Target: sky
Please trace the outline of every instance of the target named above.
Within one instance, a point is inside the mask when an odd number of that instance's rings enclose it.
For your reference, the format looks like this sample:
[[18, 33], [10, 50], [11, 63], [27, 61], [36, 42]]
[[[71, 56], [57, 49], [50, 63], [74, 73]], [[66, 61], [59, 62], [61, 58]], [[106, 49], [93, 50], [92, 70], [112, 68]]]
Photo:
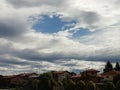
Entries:
[[120, 0], [1, 0], [0, 3], [0, 61], [0, 74], [13, 74], [27, 72], [33, 72], [42, 73], [47, 71], [56, 70], [65, 70], [77, 72], [92, 68], [102, 71], [107, 60], [113, 63], [120, 61], [120, 29], [119, 31], [120, 25]]

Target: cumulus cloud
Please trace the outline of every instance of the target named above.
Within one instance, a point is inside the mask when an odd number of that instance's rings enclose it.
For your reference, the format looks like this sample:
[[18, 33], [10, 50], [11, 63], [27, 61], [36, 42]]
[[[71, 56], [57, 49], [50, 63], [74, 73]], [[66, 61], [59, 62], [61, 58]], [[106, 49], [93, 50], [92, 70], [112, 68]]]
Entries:
[[18, 1], [14, 0], [9, 1], [11, 0], [6, 0], [14, 6], [17, 7], [34, 7], [42, 5], [55, 5], [55, 6], [59, 5], [63, 3], [63, 1], [59, 0], [54, 1], [44, 0], [45, 1], [39, 0], [30, 0], [32, 1], [26, 0], [22, 0]]
[[[70, 0], [55, 0], [57, 1], [43, 0], [1, 0], [0, 7], [1, 10], [0, 15], [0, 43], [1, 41], [0, 48], [0, 65], [1, 69], [0, 69], [3, 74], [6, 74], [6, 71], [10, 71], [7, 73], [13, 73], [17, 72], [18, 73], [26, 71], [30, 72], [31, 70], [36, 71], [40, 68], [40, 72], [51, 70], [66, 70], [64, 69], [71, 70], [83, 70], [89, 68], [103, 69], [104, 61], [110, 60], [114, 62], [119, 60], [120, 56], [119, 51], [120, 53], [120, 33], [119, 29], [120, 21], [119, 17], [120, 13], [119, 12], [119, 8], [116, 9], [116, 7], [119, 7], [118, 0], [108, 0], [104, 1], [96, 0], [88, 1], [90, 0], [75, 0], [77, 1]], [[63, 22], [69, 22], [73, 21], [76, 22], [68, 25], [72, 27], [53, 33], [45, 33], [39, 32], [32, 28], [34, 24], [41, 20], [43, 15], [47, 15], [51, 17], [55, 14]], [[92, 33], [85, 35], [81, 35], [81, 34], [74, 38], [74, 33], [81, 30], [83, 28], [87, 29]]]
[[[9, 37], [7, 38], [11, 37], [14, 37], [15, 35], [15, 37], [23, 34], [27, 32], [28, 31], [26, 25], [25, 27], [26, 23], [25, 25], [24, 22], [19, 21], [11, 19], [6, 18], [6, 19], [1, 20], [0, 18], [0, 37]], [[16, 17], [16, 19], [17, 19], [17, 18]]]

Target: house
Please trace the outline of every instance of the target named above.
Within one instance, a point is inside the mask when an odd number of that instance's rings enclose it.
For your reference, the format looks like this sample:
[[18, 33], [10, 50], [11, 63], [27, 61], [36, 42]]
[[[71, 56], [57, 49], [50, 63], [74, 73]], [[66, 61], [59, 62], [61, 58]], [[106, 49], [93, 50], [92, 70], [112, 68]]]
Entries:
[[82, 77], [84, 77], [88, 76], [93, 77], [97, 76], [97, 73], [101, 71], [99, 71], [94, 69], [88, 69], [88, 70], [81, 72]]
[[4, 80], [10, 81], [9, 82], [10, 84], [17, 85], [23, 85], [27, 79], [28, 80], [30, 78], [35, 78], [39, 77], [39, 75], [35, 73], [20, 73], [22, 74], [14, 75], [4, 76]]
[[79, 74], [71, 76], [71, 79], [75, 82], [77, 82], [81, 80], [82, 78], [81, 74]]
[[72, 76], [71, 78], [73, 81], [77, 81], [82, 80], [86, 82], [86, 83], [90, 81], [93, 81], [95, 83], [101, 82], [100, 81], [102, 77], [100, 74], [97, 73], [101, 71], [99, 71], [94, 69], [89, 69], [87, 70], [86, 70], [77, 75]]
[[101, 74], [103, 78], [102, 81], [103, 82], [112, 82], [114, 77], [114, 76], [119, 75], [120, 75], [120, 71], [117, 71], [114, 70]]
[[25, 78], [36, 78], [40, 76], [39, 74], [35, 73], [22, 73], [18, 75], [21, 76]]
[[80, 79], [82, 77], [81, 74], [76, 74], [78, 75], [71, 76], [71, 79]]
[[19, 85], [23, 84], [25, 80], [24, 81], [23, 77], [21, 77], [18, 75], [12, 75], [8, 76], [4, 76], [4, 80], [8, 80], [10, 85], [11, 84]]
[[56, 81], [62, 81], [63, 79], [67, 79], [71, 77], [71, 73], [67, 71], [52, 71], [53, 77]]
[[101, 71], [99, 71], [94, 69], [89, 69], [87, 70], [82, 72], [81, 74], [82, 78], [85, 82], [92, 81], [95, 83], [101, 82], [100, 81], [102, 77], [102, 76], [97, 73]]
[[11, 78], [10, 83], [16, 85], [20, 85], [24, 84], [25, 81], [23, 77], [16, 76], [16, 77]]

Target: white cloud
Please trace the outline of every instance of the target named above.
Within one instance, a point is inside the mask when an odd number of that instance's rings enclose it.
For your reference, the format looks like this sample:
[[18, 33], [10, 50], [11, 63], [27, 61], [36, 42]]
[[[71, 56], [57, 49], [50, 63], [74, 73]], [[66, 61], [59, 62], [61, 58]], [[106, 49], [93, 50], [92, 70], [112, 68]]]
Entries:
[[[119, 1], [117, 0], [108, 0], [104, 1], [96, 0], [89, 1], [91, 0], [75, 0], [77, 1], [69, 0], [55, 0], [57, 1], [41, 0], [1, 0], [0, 7], [1, 11], [0, 12], [0, 42], [2, 42], [0, 45], [0, 60], [2, 63], [0, 65], [2, 68], [0, 69], [7, 71], [8, 69], [7, 63], [11, 63], [10, 66], [12, 68], [16, 67], [16, 69], [12, 70], [13, 72], [18, 71], [18, 72], [27, 71], [31, 71], [31, 67], [36, 68], [36, 66], [30, 64], [34, 64], [39, 63], [41, 66], [41, 71], [51, 70], [55, 69], [56, 70], [61, 70], [65, 69], [72, 70], [79, 68], [80, 69], [93, 68], [91, 67], [98, 69], [103, 67], [102, 64], [101, 60], [111, 60], [115, 61], [119, 60], [120, 44], [120, 29], [119, 31], [120, 22]], [[77, 22], [73, 24], [69, 24], [69, 25], [73, 26], [69, 29], [52, 34], [47, 34], [39, 32], [36, 32], [33, 28], [32, 30], [32, 25], [36, 23], [37, 21], [42, 19], [41, 16], [43, 15], [47, 15], [52, 17], [52, 15], [57, 15], [63, 21], [67, 22], [71, 21], [75, 21]], [[74, 35], [74, 31], [75, 32], [81, 29], [79, 28], [87, 28], [92, 34], [87, 35], [78, 37], [74, 39], [73, 39], [72, 35]], [[100, 60], [100, 61], [96, 63], [97, 62], [86, 61], [83, 59], [90, 60]], [[72, 66], [63, 65], [63, 63], [67, 64], [71, 64], [74, 66], [70, 67]], [[25, 63], [24, 68], [21, 68], [22, 64], [23, 61]], [[81, 66], [86, 63], [88, 63], [84, 66]], [[70, 59], [67, 62], [66, 59]], [[57, 63], [58, 67], [55, 67]], [[55, 60], [60, 59], [57, 61]]]

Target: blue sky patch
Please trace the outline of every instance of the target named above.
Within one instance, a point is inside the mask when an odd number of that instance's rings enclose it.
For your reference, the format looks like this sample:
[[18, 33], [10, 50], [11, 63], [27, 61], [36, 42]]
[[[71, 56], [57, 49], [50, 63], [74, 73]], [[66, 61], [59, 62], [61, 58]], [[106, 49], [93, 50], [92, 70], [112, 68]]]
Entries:
[[56, 16], [50, 17], [45, 15], [44, 17], [43, 15], [43, 19], [44, 20], [40, 21], [33, 26], [33, 30], [34, 29], [39, 32], [46, 33], [54, 33], [60, 31], [63, 26], [64, 26], [65, 22], [62, 22], [58, 16]]
[[67, 26], [67, 24], [77, 23], [75, 21], [67, 22], [62, 21], [59, 17], [60, 16], [55, 16], [55, 15], [51, 17], [50, 17], [46, 15], [44, 15], [42, 21], [38, 21], [35, 25], [34, 24], [32, 28], [36, 30], [37, 32], [48, 33], [54, 33], [59, 32], [59, 31], [68, 29], [72, 27], [73, 26]]
[[[59, 16], [57, 16], [53, 15], [52, 17], [45, 15], [42, 16], [43, 19], [38, 21], [34, 26], [33, 24], [33, 30], [34, 28], [37, 32], [48, 33], [56, 33], [62, 30], [66, 30], [71, 28], [75, 26], [73, 25], [76, 24], [76, 21], [65, 22], [60, 19]], [[80, 28], [77, 32], [73, 34], [73, 37], [76, 38], [81, 36], [90, 34], [91, 33], [88, 29], [84, 28]]]
[[77, 32], [73, 34], [73, 38], [74, 36], [75, 38], [78, 37], [90, 34], [93, 33], [88, 29], [84, 28], [80, 28]]

